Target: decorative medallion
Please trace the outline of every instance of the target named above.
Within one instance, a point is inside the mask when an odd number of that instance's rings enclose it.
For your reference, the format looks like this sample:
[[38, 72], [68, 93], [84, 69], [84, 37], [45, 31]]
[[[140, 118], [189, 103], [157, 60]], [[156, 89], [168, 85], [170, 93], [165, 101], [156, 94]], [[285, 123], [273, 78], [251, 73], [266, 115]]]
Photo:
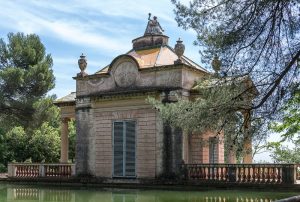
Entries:
[[138, 75], [138, 70], [136, 66], [136, 65], [131, 62], [127, 61], [126, 61], [117, 65], [113, 75], [114, 75], [114, 79], [116, 83], [119, 87], [128, 87], [134, 84]]

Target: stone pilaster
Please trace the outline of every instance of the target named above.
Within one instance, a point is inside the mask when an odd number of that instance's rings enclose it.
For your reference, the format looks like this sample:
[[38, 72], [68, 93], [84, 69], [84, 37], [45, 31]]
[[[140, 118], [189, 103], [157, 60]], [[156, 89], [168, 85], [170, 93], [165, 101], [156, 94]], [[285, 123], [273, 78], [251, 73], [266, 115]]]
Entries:
[[155, 151], [156, 155], [156, 177], [160, 176], [163, 174], [164, 170], [164, 127], [162, 119], [160, 117], [158, 112], [156, 112], [156, 137], [156, 141], [155, 143], [156, 147]]
[[[172, 128], [169, 124], [165, 123], [163, 125], [164, 136], [163, 143], [163, 173], [162, 175], [167, 178], [171, 178], [175, 177], [178, 173], [180, 169], [180, 165], [182, 162], [182, 130], [177, 128]], [[171, 96], [169, 96], [173, 94], [169, 92], [165, 92], [163, 98], [162, 96], [162, 101], [163, 103], [167, 103], [171, 102]]]
[[182, 140], [182, 129], [177, 128], [173, 128], [172, 131], [172, 139], [171, 143], [172, 147], [172, 157], [171, 155], [172, 163], [172, 172], [176, 174], [180, 171], [180, 164], [184, 163], [183, 162], [182, 153], [183, 144]]
[[183, 133], [182, 136], [182, 158], [185, 164], [188, 164], [189, 162], [189, 152], [190, 154], [189, 149], [190, 145], [189, 144], [189, 134], [187, 133]]
[[68, 161], [69, 142], [68, 137], [68, 132], [69, 134], [68, 127], [68, 123], [69, 119], [67, 118], [63, 118], [61, 121], [61, 153], [60, 162], [63, 163], [67, 163]]
[[77, 134], [76, 141], [76, 174], [80, 176], [84, 176], [93, 175], [93, 169], [90, 165], [92, 159], [91, 152], [90, 150], [93, 148], [93, 144], [90, 140], [90, 138], [92, 131], [93, 125], [92, 127], [93, 121], [91, 105], [91, 102], [89, 98], [81, 98], [76, 100], [76, 120], [81, 120], [76, 123], [76, 130]]

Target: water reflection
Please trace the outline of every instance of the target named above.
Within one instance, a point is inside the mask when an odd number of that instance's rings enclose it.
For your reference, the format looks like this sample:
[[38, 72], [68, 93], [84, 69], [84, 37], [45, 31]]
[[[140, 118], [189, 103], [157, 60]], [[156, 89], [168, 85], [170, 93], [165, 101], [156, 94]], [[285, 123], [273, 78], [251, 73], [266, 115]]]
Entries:
[[17, 201], [21, 202], [28, 201], [51, 202], [75, 202], [75, 193], [69, 190], [48, 189], [31, 188], [27, 188], [19, 187], [17, 188], [7, 188], [7, 201]]
[[[286, 193], [256, 192], [257, 193], [249, 192], [243, 192], [230, 190], [228, 191], [203, 191], [199, 192], [171, 191], [157, 191], [127, 190], [118, 190], [114, 189], [106, 190], [75, 189], [45, 188], [18, 186], [20, 187], [7, 187], [6, 196], [7, 202], [84, 202], [177, 202], [175, 201], [182, 202], [267, 202], [274, 201], [277, 199], [283, 198], [295, 195], [294, 193]], [[3, 196], [3, 190], [0, 194]]]

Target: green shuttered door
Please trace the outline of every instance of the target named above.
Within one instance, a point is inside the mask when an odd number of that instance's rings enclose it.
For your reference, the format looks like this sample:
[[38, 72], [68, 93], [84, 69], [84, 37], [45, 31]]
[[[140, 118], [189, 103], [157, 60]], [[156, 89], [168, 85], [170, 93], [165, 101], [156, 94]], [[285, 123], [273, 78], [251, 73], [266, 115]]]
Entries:
[[114, 177], [135, 177], [135, 160], [136, 152], [135, 147], [136, 149], [135, 140], [135, 122], [133, 121], [116, 121], [113, 126], [114, 130], [113, 132], [114, 142], [114, 156], [113, 167], [114, 171], [113, 173]]

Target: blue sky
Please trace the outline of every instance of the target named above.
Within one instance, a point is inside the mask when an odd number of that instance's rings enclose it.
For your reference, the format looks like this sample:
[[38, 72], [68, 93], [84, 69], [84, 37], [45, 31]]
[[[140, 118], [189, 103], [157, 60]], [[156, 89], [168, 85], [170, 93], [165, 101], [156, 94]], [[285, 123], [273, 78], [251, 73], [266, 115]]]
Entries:
[[199, 48], [194, 46], [193, 42], [196, 38], [196, 34], [191, 30], [186, 31], [178, 27], [175, 18], [173, 11], [174, 7], [169, 0], [105, 0], [85, 0], [87, 1], [77, 0], [73, 1], [67, 0], [62, 1], [58, 0], [47, 1], [31, 0], [15, 0], [5, 1], [1, 0], [0, 5], [2, 9], [0, 13], [0, 37], [5, 39], [8, 32], [23, 32], [27, 34], [32, 33], [39, 35], [46, 48], [47, 53], [51, 54], [54, 62], [53, 69], [56, 80], [56, 86], [50, 93], [61, 97], [75, 90], [75, 81], [71, 78], [79, 72], [77, 61], [82, 52], [87, 56], [88, 62], [87, 73], [91, 74], [95, 72], [111, 62], [115, 57], [130, 50], [132, 46], [131, 40], [143, 35], [146, 27], [149, 12], [158, 17], [159, 22], [169, 37], [169, 45], [173, 47], [179, 36], [183, 40], [186, 47], [185, 55], [200, 64], [200, 56], [198, 52]]

